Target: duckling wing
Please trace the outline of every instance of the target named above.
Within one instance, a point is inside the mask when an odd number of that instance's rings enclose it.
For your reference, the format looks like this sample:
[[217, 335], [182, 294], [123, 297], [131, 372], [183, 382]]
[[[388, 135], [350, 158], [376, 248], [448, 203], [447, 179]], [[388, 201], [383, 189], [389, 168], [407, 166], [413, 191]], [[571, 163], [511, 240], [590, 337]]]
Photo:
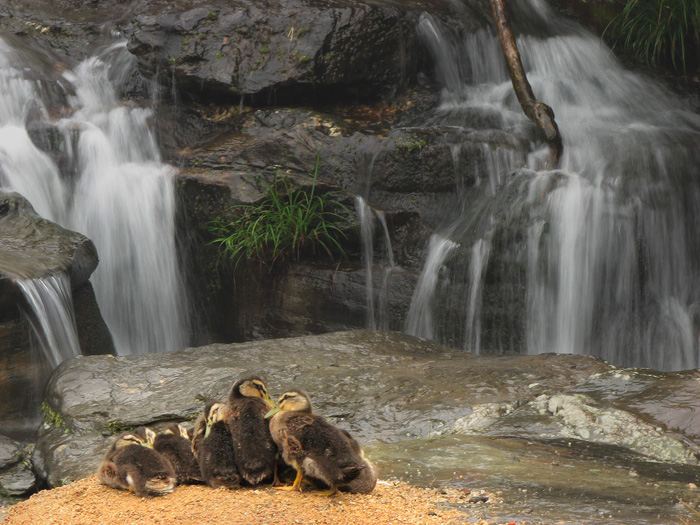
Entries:
[[154, 441], [153, 448], [164, 457], [170, 461], [175, 471], [177, 478], [178, 484], [197, 482], [201, 482], [202, 479], [199, 466], [191, 447], [191, 442], [187, 439], [178, 434], [159, 434]]
[[223, 487], [230, 489], [238, 488], [240, 484], [240, 477], [235, 463], [233, 445], [228, 430], [223, 422], [217, 422], [212, 425], [209, 436], [203, 438], [198, 448], [198, 461], [204, 481], [214, 488]]
[[288, 442], [290, 448], [299, 448], [298, 456], [303, 457], [303, 463], [307, 469], [312, 470], [309, 474], [320, 479], [329, 484], [346, 483], [356, 478], [365, 467], [363, 459], [357, 452], [355, 448], [344, 431], [329, 423], [319, 416], [305, 415], [298, 418], [292, 418], [288, 426], [289, 432]]

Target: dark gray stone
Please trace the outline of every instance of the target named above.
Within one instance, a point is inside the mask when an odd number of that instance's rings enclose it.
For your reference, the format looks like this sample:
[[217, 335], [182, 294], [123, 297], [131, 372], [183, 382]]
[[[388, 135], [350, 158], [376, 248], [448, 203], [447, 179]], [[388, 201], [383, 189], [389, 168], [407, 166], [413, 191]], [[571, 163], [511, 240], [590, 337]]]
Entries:
[[21, 444], [5, 436], [0, 435], [0, 471], [3, 471], [21, 460], [23, 454], [23, 450]]
[[36, 486], [36, 477], [32, 470], [28, 459], [29, 455], [23, 445], [5, 436], [0, 435], [0, 498], [5, 497], [17, 497], [24, 496], [31, 492]]
[[420, 13], [426, 10], [447, 14], [451, 12], [448, 3], [438, 0], [428, 2], [354, 1], [336, 0], [332, 1], [296, 0], [282, 4], [270, 1], [226, 0], [205, 0], [176, 2], [152, 1], [121, 29], [129, 40], [129, 50], [140, 59], [142, 69], [153, 74], [159, 71], [165, 84], [174, 76], [177, 85], [190, 95], [215, 93], [225, 98], [247, 97], [257, 104], [279, 104], [331, 98], [338, 100], [347, 97], [365, 99], [393, 93], [412, 82], [419, 70], [425, 66], [427, 54], [419, 40], [415, 27]]
[[37, 215], [29, 202], [19, 194], [0, 191], [0, 237], [2, 248], [0, 252], [0, 278], [3, 282], [13, 279], [33, 279], [46, 277], [62, 272], [67, 272], [70, 277], [72, 286], [76, 288], [86, 282], [98, 263], [97, 253], [94, 244], [84, 235], [66, 229]]

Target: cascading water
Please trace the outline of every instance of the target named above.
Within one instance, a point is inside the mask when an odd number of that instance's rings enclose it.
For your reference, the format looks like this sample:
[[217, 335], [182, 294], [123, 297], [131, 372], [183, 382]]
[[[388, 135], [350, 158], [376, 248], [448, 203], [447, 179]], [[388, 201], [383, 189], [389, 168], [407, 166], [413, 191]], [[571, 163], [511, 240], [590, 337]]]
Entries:
[[43, 354], [52, 369], [59, 365], [63, 360], [80, 355], [80, 349], [73, 309], [69, 277], [63, 273], [42, 279], [21, 279], [17, 282], [25, 297], [30, 310], [27, 314], [38, 340]]
[[[446, 258], [445, 264], [471, 267], [471, 281], [483, 280], [495, 258], [502, 261], [497, 248], [486, 244], [506, 230], [517, 231], [509, 236], [522, 244], [512, 262], [517, 278], [509, 291], [496, 300], [479, 282], [472, 282], [461, 298], [434, 299], [440, 288], [439, 281], [432, 293], [416, 289], [413, 307], [429, 320], [437, 316], [428, 303], [418, 305], [421, 295], [441, 307], [460, 303], [466, 329], [463, 337], [449, 337], [442, 341], [458, 346], [491, 345], [486, 351], [502, 351], [497, 337], [483, 338], [485, 315], [478, 302], [501, 300], [489, 311], [508, 310], [512, 302], [524, 305], [519, 316], [520, 351], [590, 353], [622, 365], [676, 370], [700, 366], [700, 239], [691, 227], [700, 217], [700, 118], [684, 101], [650, 79], [623, 69], [600, 40], [572, 23], [558, 18], [542, 0], [521, 0], [511, 4], [522, 60], [536, 96], [554, 109], [565, 147], [559, 170], [544, 172], [546, 153], [516, 101], [495, 34], [484, 29], [460, 39], [433, 18], [423, 17], [420, 31], [432, 51], [444, 88], [437, 121], [466, 129], [501, 129], [530, 141], [527, 169], [516, 176], [505, 175], [522, 166], [502, 161], [487, 177], [498, 182], [482, 191], [481, 203], [449, 224], [444, 235], [464, 247], [447, 255], [471, 259], [470, 265]], [[434, 243], [423, 273], [434, 272], [433, 262], [444, 255], [444, 243]], [[421, 322], [411, 318], [408, 331], [431, 332], [409, 328]], [[484, 209], [489, 209], [490, 224], [483, 219]], [[446, 329], [433, 328], [438, 339]], [[452, 315], [439, 315], [453, 323]]]
[[[396, 269], [389, 232], [385, 216], [381, 211], [372, 209], [362, 197], [358, 196], [355, 199], [356, 208], [359, 221], [366, 278], [367, 295], [366, 312], [366, 328], [371, 329], [388, 329], [388, 295], [391, 272]], [[383, 243], [386, 260], [382, 266], [381, 284], [377, 294], [375, 294], [375, 257], [374, 252], [375, 244], [375, 216], [381, 226], [382, 232], [381, 239]]]
[[439, 282], [439, 272], [448, 254], [457, 247], [456, 243], [446, 238], [434, 235], [430, 238], [429, 253], [426, 263], [417, 283], [408, 314], [406, 327], [409, 334], [432, 339], [436, 337], [433, 315], [433, 301]]
[[[175, 199], [172, 178], [175, 170], [161, 161], [149, 120], [153, 114], [150, 109], [127, 104], [118, 98], [118, 85], [133, 69], [133, 57], [126, 51], [125, 42], [118, 42], [59, 76], [31, 79], [26, 76], [28, 59], [0, 38], [0, 186], [19, 192], [29, 200], [39, 214], [66, 227], [88, 235], [97, 247], [101, 262], [92, 279], [101, 311], [111, 330], [118, 353], [125, 354], [167, 351], [186, 346], [189, 331], [186, 303], [178, 266], [174, 231]], [[63, 160], [61, 170], [54, 159], [33, 144], [28, 128], [56, 130], [60, 134]], [[52, 119], [45, 103], [49, 99], [62, 101], [61, 117]]]

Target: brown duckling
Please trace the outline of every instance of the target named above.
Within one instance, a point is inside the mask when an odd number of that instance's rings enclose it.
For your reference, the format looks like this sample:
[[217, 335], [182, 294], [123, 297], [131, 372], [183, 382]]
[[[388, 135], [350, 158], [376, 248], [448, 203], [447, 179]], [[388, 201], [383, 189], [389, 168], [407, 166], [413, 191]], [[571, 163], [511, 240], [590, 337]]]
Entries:
[[284, 490], [300, 490], [304, 476], [321, 481], [329, 488], [319, 494], [334, 495], [341, 486], [349, 486], [361, 473], [366, 467], [359, 445], [350, 438], [348, 433], [327, 422], [323, 417], [313, 414], [310, 400], [307, 394], [300, 390], [291, 390], [281, 395], [274, 408], [266, 414], [265, 418], [271, 418], [270, 425], [271, 434], [279, 449], [284, 461], [296, 469], [296, 477], [292, 485], [280, 488]]
[[211, 402], [205, 406], [203, 413], [196, 420], [192, 442], [192, 450], [197, 458], [203, 480], [210, 486], [215, 488], [222, 487], [232, 489], [240, 487], [240, 477], [235, 463], [233, 442], [230, 433], [226, 424], [227, 408], [223, 403]]
[[140, 428], [133, 432], [126, 432], [118, 436], [107, 452], [97, 471], [97, 475], [101, 482], [114, 488], [132, 491], [139, 497], [146, 497], [159, 496], [170, 493], [174, 490], [176, 482], [175, 472], [170, 462], [158, 453], [148, 446], [144, 428]]
[[262, 380], [258, 377], [253, 376], [238, 380], [233, 386], [229, 394], [227, 405], [228, 413], [226, 421], [233, 442], [235, 462], [240, 476], [247, 484], [256, 485], [265, 482], [272, 482], [275, 474], [277, 453], [277, 447], [271, 436], [268, 421], [264, 420], [265, 415], [274, 405]]
[[175, 471], [178, 484], [202, 483], [203, 479], [198, 462], [192, 450], [192, 444], [187, 429], [181, 425], [176, 423], [172, 423], [167, 427], [165, 431], [157, 434], [150, 429], [146, 430], [148, 442], [152, 448], [170, 461]]

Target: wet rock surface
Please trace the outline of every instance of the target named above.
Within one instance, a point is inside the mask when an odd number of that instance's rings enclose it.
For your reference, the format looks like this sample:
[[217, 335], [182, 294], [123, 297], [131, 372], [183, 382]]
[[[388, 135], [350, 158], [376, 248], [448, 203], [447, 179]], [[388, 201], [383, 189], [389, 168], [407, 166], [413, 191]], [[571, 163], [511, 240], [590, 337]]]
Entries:
[[0, 230], [2, 237], [2, 250], [0, 250], [0, 275], [7, 279], [28, 279], [45, 277], [61, 272], [67, 272], [70, 276], [73, 286], [77, 287], [85, 283], [96, 267], [98, 262], [97, 253], [93, 243], [84, 235], [64, 229], [60, 226], [37, 215], [27, 200], [17, 193], [0, 192]]
[[4, 498], [25, 496], [31, 492], [36, 486], [36, 478], [32, 470], [29, 460], [30, 455], [23, 445], [5, 436], [0, 435], [0, 501]]
[[[593, 357], [550, 354], [534, 356], [477, 356], [441, 347], [431, 342], [399, 333], [360, 330], [305, 337], [199, 347], [168, 354], [124, 357], [85, 356], [64, 363], [56, 370], [47, 389], [46, 402], [64, 418], [60, 427], [43, 427], [32, 459], [36, 470], [53, 485], [91, 475], [110, 441], [109, 435], [120, 428], [193, 418], [203, 406], [202, 398], [224, 398], [235, 379], [250, 372], [262, 375], [274, 397], [292, 385], [308, 390], [318, 412], [357, 436], [384, 476], [397, 475], [422, 484], [493, 487], [506, 492], [530, 518], [582, 516], [596, 506], [605, 516], [634, 516], [649, 524], [659, 512], [673, 511], [677, 498], [687, 499], [700, 472], [695, 454], [697, 425], [691, 421], [682, 433], [665, 425], [684, 411], [684, 406], [671, 406], [673, 396], [691, 395], [698, 379], [692, 374], [666, 374], [675, 384], [670, 399], [649, 388], [639, 388], [643, 371], [616, 369]], [[627, 387], [618, 390], [648, 409], [644, 418], [594, 394], [596, 381], [614, 374], [630, 375]], [[576, 398], [576, 408], [585, 415], [595, 410], [596, 416], [584, 418], [586, 432], [574, 433], [563, 423], [566, 399]], [[656, 405], [664, 405], [665, 421], [648, 415]], [[634, 505], [642, 506], [631, 514]]]
[[223, 97], [254, 96], [257, 102], [282, 102], [322, 95], [331, 86], [336, 97], [342, 92], [362, 98], [391, 91], [400, 79], [414, 76], [424, 55], [415, 51], [419, 46], [414, 28], [420, 11], [400, 3], [329, 2], [297, 1], [287, 3], [206, 0], [184, 3], [154, 2], [139, 11], [130, 24], [123, 27], [131, 52], [140, 58], [144, 69], [153, 73], [160, 70], [169, 75], [191, 95], [201, 92], [217, 93]]

